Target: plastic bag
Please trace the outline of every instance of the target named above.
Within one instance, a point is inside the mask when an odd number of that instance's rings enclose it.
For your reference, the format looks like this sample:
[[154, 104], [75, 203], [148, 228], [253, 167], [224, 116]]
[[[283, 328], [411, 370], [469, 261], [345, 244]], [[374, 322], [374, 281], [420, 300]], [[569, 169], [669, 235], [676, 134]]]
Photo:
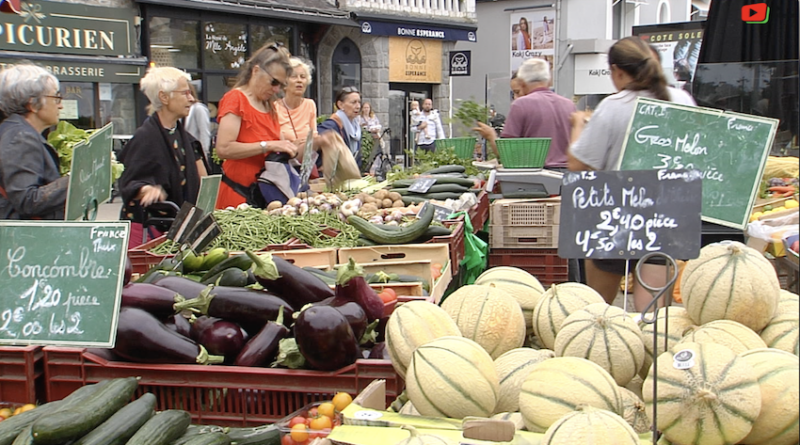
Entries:
[[465, 212], [459, 212], [448, 216], [451, 219], [463, 214], [464, 216], [465, 258], [461, 261], [460, 266], [464, 266], [464, 270], [463, 285], [473, 284], [479, 275], [486, 269], [488, 258], [488, 244], [473, 233], [473, 227], [468, 214]]
[[798, 225], [800, 222], [800, 212], [796, 211], [787, 215], [771, 219], [767, 219], [754, 221], [748, 224], [747, 229], [748, 236], [753, 237], [770, 242], [781, 242], [781, 237], [798, 233]]
[[334, 189], [338, 188], [341, 184], [350, 179], [357, 179], [361, 178], [360, 170], [349, 148], [344, 142], [340, 135], [334, 132], [329, 132], [332, 142], [329, 146], [325, 147], [322, 151], [324, 176], [329, 188]]

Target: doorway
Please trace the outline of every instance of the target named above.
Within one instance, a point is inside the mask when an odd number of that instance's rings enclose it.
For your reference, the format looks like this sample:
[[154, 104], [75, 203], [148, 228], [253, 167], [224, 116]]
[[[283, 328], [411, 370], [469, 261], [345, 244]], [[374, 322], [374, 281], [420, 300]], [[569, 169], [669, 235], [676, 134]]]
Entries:
[[432, 96], [432, 85], [428, 84], [400, 83], [390, 83], [389, 88], [389, 126], [392, 130], [390, 142], [391, 154], [396, 164], [408, 166], [405, 154], [407, 149], [414, 149], [413, 136], [410, 126], [410, 101], [415, 100], [421, 103], [424, 99]]

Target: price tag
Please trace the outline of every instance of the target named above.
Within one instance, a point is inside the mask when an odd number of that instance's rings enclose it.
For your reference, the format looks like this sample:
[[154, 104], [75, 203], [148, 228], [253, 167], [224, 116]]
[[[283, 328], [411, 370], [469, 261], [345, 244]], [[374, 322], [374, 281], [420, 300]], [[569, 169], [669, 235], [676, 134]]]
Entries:
[[685, 349], [680, 351], [673, 356], [673, 367], [680, 370], [691, 369], [695, 364], [694, 359], [695, 355], [694, 351], [689, 349]]
[[420, 178], [415, 181], [408, 189], [410, 192], [421, 193], [426, 193], [436, 182], [436, 178]]
[[183, 242], [189, 246], [193, 252], [197, 253], [201, 252], [217, 237], [221, 234], [221, 228], [216, 221], [213, 214], [209, 213], [194, 226], [185, 238]]
[[203, 216], [203, 211], [197, 207], [188, 202], [184, 202], [174, 219], [174, 220], [167, 233], [166, 238], [174, 241], [175, 243], [180, 244], [184, 243], [188, 234]]
[[441, 222], [442, 221], [447, 220], [449, 215], [454, 212], [449, 208], [433, 204], [434, 208], [434, 220]]

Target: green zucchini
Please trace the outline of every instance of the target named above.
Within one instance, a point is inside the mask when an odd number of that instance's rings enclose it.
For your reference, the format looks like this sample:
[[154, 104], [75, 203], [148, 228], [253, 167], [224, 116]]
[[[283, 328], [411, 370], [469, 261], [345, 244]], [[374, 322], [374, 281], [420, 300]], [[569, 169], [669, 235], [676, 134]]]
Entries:
[[460, 193], [442, 192], [437, 193], [428, 193], [421, 195], [407, 196], [403, 196], [402, 200], [405, 205], [415, 204], [428, 201], [432, 199], [439, 200], [454, 199], [458, 199], [461, 195]]
[[467, 170], [464, 166], [460, 165], [444, 165], [422, 173], [422, 175], [447, 174], [445, 173], [463, 173]]
[[183, 434], [177, 439], [170, 443], [170, 445], [185, 445], [190, 440], [198, 436], [216, 432], [225, 433], [229, 428], [212, 425], [189, 425]]
[[420, 237], [414, 240], [413, 244], [420, 244], [425, 242], [435, 237], [440, 236], [448, 236], [452, 234], [451, 230], [445, 227], [436, 225], [430, 225]]
[[130, 438], [126, 445], [168, 445], [183, 435], [191, 423], [191, 417], [188, 412], [181, 410], [165, 410], [152, 417]]
[[31, 425], [29, 425], [23, 429], [16, 438], [11, 445], [34, 445], [33, 438], [31, 431]]
[[380, 244], [402, 244], [410, 242], [422, 235], [429, 226], [433, 220], [435, 210], [433, 206], [427, 204], [417, 216], [417, 221], [399, 231], [382, 230], [363, 218], [354, 215], [348, 216], [348, 223], [355, 227], [369, 239]]
[[226, 433], [236, 445], [280, 445], [281, 441], [281, 432], [277, 425], [271, 424], [248, 428], [230, 428]]
[[137, 378], [129, 377], [112, 380], [93, 393], [89, 397], [70, 409], [62, 409], [50, 415], [40, 417], [33, 424], [32, 433], [37, 445], [55, 445], [84, 436], [109, 418], [126, 404], [132, 397], [138, 385]]
[[200, 283], [208, 285], [211, 284], [221, 286], [243, 287], [248, 285], [248, 278], [249, 272], [236, 267], [230, 267], [220, 272], [205, 279], [201, 279]]
[[330, 274], [313, 267], [303, 267], [303, 269], [307, 271], [313, 275], [317, 277], [328, 285], [336, 285], [336, 280], [335, 275]]
[[41, 405], [34, 409], [11, 417], [0, 423], [0, 445], [11, 445], [14, 441], [25, 428], [31, 426], [35, 420], [43, 416], [46, 416], [62, 409], [69, 409], [74, 406], [76, 406], [104, 386], [109, 381], [104, 381], [99, 383], [85, 386], [78, 388], [62, 400], [52, 402]]
[[231, 438], [227, 435], [223, 433], [219, 432], [210, 432], [212, 433], [198, 435], [192, 438], [188, 441], [183, 444], [185, 445], [230, 445], [232, 442]]
[[136, 431], [154, 415], [154, 410], [156, 402], [156, 397], [151, 393], [145, 393], [135, 401], [128, 404], [120, 409], [113, 415], [100, 425], [72, 445], [123, 445], [133, 436]]
[[[436, 180], [435, 184], [452, 184], [461, 185], [467, 187], [472, 187], [476, 184], [472, 179], [466, 178], [461, 178], [442, 176], [430, 176]], [[418, 179], [402, 179], [394, 181], [391, 185], [394, 188], [403, 188], [408, 187], [414, 183]]]
[[[430, 187], [424, 194], [433, 193], [445, 192], [458, 193], [460, 194], [469, 191], [469, 188], [460, 185], [454, 184], [437, 184]], [[423, 193], [419, 193], [411, 191], [407, 188], [395, 188], [390, 190], [390, 192], [396, 192], [403, 196], [410, 196], [423, 195]]]
[[229, 268], [234, 267], [244, 270], [249, 270], [252, 266], [253, 262], [245, 253], [241, 253], [229, 257], [217, 264], [206, 272], [201, 278], [201, 282], [205, 281], [211, 277]]
[[355, 243], [357, 247], [369, 247], [379, 245], [370, 239], [359, 236], [360, 237], [356, 238]]

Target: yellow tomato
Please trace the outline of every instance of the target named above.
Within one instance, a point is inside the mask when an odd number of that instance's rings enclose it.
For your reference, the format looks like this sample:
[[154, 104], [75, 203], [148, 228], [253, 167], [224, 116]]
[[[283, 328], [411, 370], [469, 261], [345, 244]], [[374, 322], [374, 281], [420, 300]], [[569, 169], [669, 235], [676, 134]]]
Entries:
[[352, 402], [352, 398], [349, 393], [344, 392], [338, 392], [334, 397], [332, 401], [337, 411], [342, 411]]
[[318, 414], [329, 417], [331, 419], [333, 419], [335, 415], [335, 405], [331, 402], [324, 402], [318, 406]]
[[788, 209], [791, 209], [800, 207], [800, 203], [797, 200], [791, 199], [784, 202], [784, 206]]
[[307, 428], [305, 424], [295, 424], [291, 429], [290, 435], [292, 439], [296, 442], [300, 443], [304, 442], [309, 439], [309, 434]]
[[21, 409], [21, 412], [24, 412], [29, 411], [36, 408], [36, 405], [34, 404], [29, 404], [31, 403], [23, 405], [20, 409]]
[[2, 417], [4, 419], [12, 416], [13, 415], [13, 411], [9, 408], [3, 408], [1, 409], [0, 410], [0, 417]]

